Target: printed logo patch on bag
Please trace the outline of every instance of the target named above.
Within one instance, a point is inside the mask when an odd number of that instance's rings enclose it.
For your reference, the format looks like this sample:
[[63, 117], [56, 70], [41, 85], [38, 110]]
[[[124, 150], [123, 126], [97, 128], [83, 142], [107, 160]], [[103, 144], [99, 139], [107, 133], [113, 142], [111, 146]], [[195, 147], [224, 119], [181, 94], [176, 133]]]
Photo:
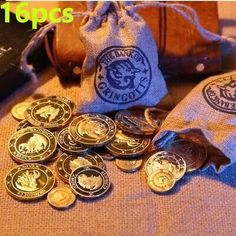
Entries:
[[123, 47], [121, 46], [113, 46], [108, 48], [107, 48], [100, 53], [97, 59], [95, 81], [95, 87], [96, 91], [100, 98], [110, 103], [121, 104], [125, 104], [133, 102], [138, 100], [146, 94], [149, 88], [152, 78], [151, 67], [147, 57], [145, 55], [138, 47], [130, 46]]
[[203, 92], [204, 97], [209, 105], [213, 107], [213, 108], [226, 113], [236, 114], [236, 75], [232, 75], [234, 76], [229, 76], [221, 78], [219, 78], [209, 83], [204, 87]]

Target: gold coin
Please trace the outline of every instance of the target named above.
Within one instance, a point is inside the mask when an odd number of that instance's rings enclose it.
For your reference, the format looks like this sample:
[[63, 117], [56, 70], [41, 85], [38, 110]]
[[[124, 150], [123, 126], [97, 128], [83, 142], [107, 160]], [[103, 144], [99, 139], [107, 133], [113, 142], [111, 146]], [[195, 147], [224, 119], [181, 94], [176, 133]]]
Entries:
[[69, 122], [72, 116], [72, 113], [70, 105], [62, 100], [56, 99], [57, 98], [48, 97], [50, 98], [45, 98], [37, 100], [31, 103], [29, 107], [26, 109], [25, 114], [25, 119], [32, 125], [37, 127], [41, 127], [49, 129], [55, 129], [63, 127]]
[[145, 166], [146, 172], [146, 173], [148, 176], [157, 171], [160, 169], [165, 169], [170, 171], [175, 177], [176, 181], [182, 178], [184, 175], [186, 171], [186, 163], [182, 157], [176, 153], [174, 153], [167, 151], [161, 151], [155, 153], [151, 156], [149, 158], [146, 163], [146, 168]]
[[156, 133], [159, 129], [160, 128], [155, 127], [155, 128], [149, 124], [144, 115], [144, 111], [142, 110], [123, 110], [116, 113], [115, 118], [116, 125], [122, 130], [125, 132], [137, 135], [145, 136], [148, 135], [152, 135]]
[[178, 154], [182, 156], [182, 157], [186, 163], [186, 171], [188, 172], [192, 172], [198, 169], [203, 165], [206, 160], [207, 156], [206, 153], [206, 149], [204, 145], [198, 145], [198, 143], [191, 141], [186, 139], [178, 138], [167, 148], [167, 150]]
[[76, 196], [72, 193], [71, 189], [67, 187], [58, 187], [54, 188], [48, 193], [47, 198], [48, 203], [52, 206], [56, 208], [61, 209], [67, 208], [72, 205], [75, 201], [76, 200]]
[[104, 115], [98, 114], [84, 114], [75, 118], [71, 123], [69, 127], [69, 133], [73, 140], [85, 146], [90, 147], [99, 147], [107, 145], [115, 136], [116, 132], [116, 126], [113, 120], [110, 118]]
[[69, 179], [69, 183], [71, 188], [73, 192], [81, 198], [86, 198], [88, 199], [101, 197], [103, 195], [109, 190], [111, 184], [110, 183], [110, 179], [106, 171], [103, 169], [99, 167], [95, 166], [81, 166], [83, 167], [76, 168], [71, 174]]
[[24, 114], [26, 110], [30, 105], [32, 103], [25, 102], [21, 102], [23, 103], [19, 103], [14, 106], [11, 110], [11, 113], [13, 117], [17, 120], [23, 120], [25, 119], [25, 115]]
[[125, 134], [122, 130], [118, 130], [113, 141], [106, 146], [107, 150], [112, 154], [118, 157], [124, 157], [128, 158], [137, 157], [143, 154], [148, 148], [151, 142], [151, 139], [147, 137], [138, 137], [133, 135], [127, 134]]
[[8, 148], [12, 158], [16, 161], [20, 163], [38, 162], [42, 162], [49, 159], [52, 157], [56, 149], [57, 145], [56, 139], [54, 135], [49, 131], [43, 128], [35, 127], [28, 127], [15, 132], [9, 140], [8, 144]]
[[45, 166], [39, 164], [29, 163], [27, 164], [19, 165], [12, 169], [7, 175], [5, 179], [5, 186], [8, 193], [13, 197], [19, 200], [26, 201], [34, 200], [42, 197], [46, 194], [52, 189], [55, 184], [55, 178], [51, 170]]
[[69, 181], [69, 178], [72, 172], [76, 169], [83, 166], [97, 166], [103, 169], [106, 169], [106, 167], [101, 156], [98, 154], [94, 152], [91, 152], [84, 156], [68, 155], [70, 154], [63, 153], [58, 159], [56, 165], [56, 170], [60, 178], [66, 183], [70, 182]]
[[141, 168], [142, 164], [142, 159], [131, 159], [127, 160], [121, 159], [116, 159], [115, 162], [118, 168], [125, 172], [130, 173], [131, 173], [135, 172]]
[[160, 193], [166, 192], [172, 189], [175, 184], [175, 178], [173, 174], [169, 171], [165, 169], [160, 169], [154, 172], [149, 176], [148, 177], [148, 184], [151, 189], [155, 192]]

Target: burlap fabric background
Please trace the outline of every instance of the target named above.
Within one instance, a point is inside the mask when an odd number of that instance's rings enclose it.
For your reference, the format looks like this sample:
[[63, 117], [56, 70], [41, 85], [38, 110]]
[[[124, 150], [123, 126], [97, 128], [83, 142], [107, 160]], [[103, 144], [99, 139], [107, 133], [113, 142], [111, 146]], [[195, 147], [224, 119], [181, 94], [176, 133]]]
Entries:
[[[48, 235], [52, 236], [61, 235], [92, 235], [160, 235], [235, 235], [236, 209], [235, 205], [236, 193], [236, 165], [234, 165], [218, 176], [210, 169], [206, 171], [186, 175], [175, 187], [172, 192], [164, 195], [158, 195], [151, 192], [146, 183], [144, 168], [133, 174], [126, 174], [117, 169], [114, 162], [105, 162], [113, 185], [110, 194], [101, 199], [94, 201], [77, 201], [74, 207], [65, 211], [59, 211], [51, 208], [45, 199], [37, 202], [29, 203], [17, 202], [6, 193], [3, 181], [7, 171], [16, 165], [10, 157], [7, 148], [7, 140], [14, 131], [18, 122], [14, 120], [9, 112], [12, 106], [17, 102], [28, 101], [45, 96], [57, 94], [68, 97], [76, 101], [79, 95], [76, 86], [63, 88], [52, 71], [46, 71], [39, 83], [35, 85], [27, 84], [23, 90], [17, 92], [1, 105], [0, 138], [1, 161], [0, 166], [0, 225], [0, 235], [7, 236]], [[64, 186], [63, 182], [58, 179], [57, 186]], [[55, 164], [48, 165], [55, 171]]]
[[[78, 235], [89, 236], [100, 235], [108, 236], [113, 235], [118, 236], [137, 236], [141, 235], [160, 236], [186, 235], [191, 236], [199, 235], [210, 236], [235, 235], [236, 209], [235, 203], [236, 195], [236, 164], [232, 165], [224, 172], [218, 175], [214, 173], [213, 169], [186, 175], [175, 187], [172, 192], [164, 195], [158, 195], [151, 192], [146, 184], [144, 169], [134, 174], [127, 174], [118, 170], [113, 162], [106, 162], [109, 175], [113, 184], [113, 188], [107, 196], [99, 200], [90, 202], [77, 201], [74, 207], [66, 211], [58, 211], [51, 208], [45, 200], [32, 203], [22, 203], [13, 199], [6, 193], [3, 180], [8, 170], [16, 165], [9, 156], [7, 149], [7, 140], [14, 131], [17, 123], [10, 115], [10, 109], [15, 103], [23, 101], [30, 101], [41, 96], [58, 94], [68, 96], [76, 102], [78, 95], [76, 86], [63, 88], [52, 71], [46, 71], [41, 77], [39, 84], [33, 85], [26, 85], [23, 90], [17, 92], [7, 100], [0, 104], [0, 225], [0, 236], [26, 236], [30, 235], [39, 236]], [[220, 3], [220, 14], [225, 17], [220, 23], [226, 26], [222, 32], [231, 35], [235, 35], [235, 13], [236, 4], [228, 3]], [[184, 87], [179, 83], [175, 83], [175, 92], [169, 87], [175, 103], [181, 99], [181, 94], [186, 94], [192, 87], [190, 82], [186, 82]], [[235, 63], [236, 52], [229, 49], [225, 64], [226, 69]], [[62, 182], [58, 180], [57, 186], [64, 186]], [[50, 167], [55, 170], [53, 163]]]

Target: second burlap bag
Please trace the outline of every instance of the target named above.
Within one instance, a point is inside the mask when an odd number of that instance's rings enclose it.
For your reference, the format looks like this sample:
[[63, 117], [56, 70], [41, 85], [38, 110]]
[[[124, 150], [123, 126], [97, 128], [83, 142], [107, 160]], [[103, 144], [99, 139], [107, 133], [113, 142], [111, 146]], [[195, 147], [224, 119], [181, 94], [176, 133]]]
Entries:
[[185, 134], [196, 133], [202, 136], [202, 142], [208, 145], [208, 157], [209, 159], [207, 165], [211, 164], [215, 167], [216, 171], [221, 171], [231, 164], [236, 163], [236, 70], [235, 72], [211, 77], [203, 81], [192, 90], [171, 112], [167, 117], [158, 133], [153, 140], [153, 144], [158, 147], [163, 147], [178, 134]]

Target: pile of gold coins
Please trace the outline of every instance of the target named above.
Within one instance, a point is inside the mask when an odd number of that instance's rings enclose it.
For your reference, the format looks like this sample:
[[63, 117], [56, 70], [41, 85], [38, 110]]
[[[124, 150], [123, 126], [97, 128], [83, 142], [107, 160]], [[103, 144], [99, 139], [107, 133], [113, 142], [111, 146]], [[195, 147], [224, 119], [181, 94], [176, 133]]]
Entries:
[[[52, 96], [27, 103], [20, 103], [13, 107], [12, 114], [14, 118], [21, 121], [17, 126], [16, 131], [10, 138], [8, 144], [9, 151], [13, 160], [21, 164], [14, 168], [6, 175], [5, 182], [7, 192], [13, 197], [19, 200], [34, 200], [47, 195], [47, 199], [52, 207], [63, 209], [73, 204], [76, 199], [76, 194], [80, 198], [92, 199], [102, 196], [108, 192], [110, 187], [110, 180], [104, 160], [109, 161], [114, 160], [117, 167], [124, 172], [132, 173], [140, 169], [144, 160], [148, 186], [155, 192], [160, 193], [168, 191], [173, 188], [176, 182], [183, 177], [186, 172], [190, 172], [200, 168], [206, 160], [206, 149], [197, 137], [175, 137], [164, 147], [157, 150], [150, 142], [159, 129], [168, 112], [156, 109], [136, 110], [121, 110], [114, 115], [108, 116], [101, 114], [85, 114], [74, 116], [73, 111], [75, 104], [67, 98], [58, 96]], [[47, 161], [53, 161], [56, 160], [56, 173], [62, 181], [70, 185], [66, 187], [55, 187], [56, 178], [52, 171], [46, 166]]]

